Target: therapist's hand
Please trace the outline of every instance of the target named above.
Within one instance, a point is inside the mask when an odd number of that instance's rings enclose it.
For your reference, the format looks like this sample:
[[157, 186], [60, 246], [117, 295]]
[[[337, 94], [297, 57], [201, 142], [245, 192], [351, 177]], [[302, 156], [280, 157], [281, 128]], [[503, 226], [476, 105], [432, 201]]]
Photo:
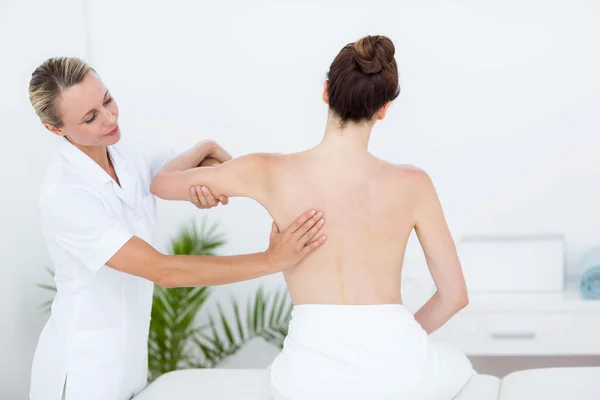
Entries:
[[323, 231], [325, 221], [320, 211], [309, 210], [300, 216], [295, 222], [281, 233], [275, 222], [273, 224], [270, 239], [269, 247], [265, 252], [270, 268], [274, 272], [278, 272], [293, 267], [318, 248], [325, 243], [326, 237]]
[[215, 207], [220, 203], [224, 205], [228, 205], [228, 198], [225, 196], [221, 196], [217, 199], [210, 191], [207, 187], [196, 186], [191, 188], [190, 189], [190, 200], [197, 208], [202, 209], [207, 209]]
[[[198, 186], [190, 188], [190, 200], [198, 209], [207, 209], [215, 207], [219, 204], [228, 205], [228, 198], [225, 196], [219, 196], [218, 200], [207, 187]], [[201, 167], [212, 167], [233, 159], [230, 155], [215, 142], [207, 141], [207, 146], [210, 146], [210, 152], [198, 166]]]
[[224, 163], [232, 159], [232, 156], [214, 141], [204, 141], [202, 146], [203, 146], [204, 151], [209, 150], [205, 157], [202, 161], [198, 166], [213, 166], [222, 163]]
[[224, 163], [232, 159], [232, 156], [226, 151], [216, 143], [215, 142], [211, 152], [208, 157], [216, 160], [221, 163]]

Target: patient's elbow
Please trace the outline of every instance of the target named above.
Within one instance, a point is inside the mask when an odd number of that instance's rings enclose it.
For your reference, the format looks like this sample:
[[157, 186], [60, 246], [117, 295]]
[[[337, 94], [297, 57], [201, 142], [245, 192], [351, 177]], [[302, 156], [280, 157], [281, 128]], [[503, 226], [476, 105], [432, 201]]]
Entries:
[[457, 291], [452, 293], [448, 293], [442, 296], [443, 302], [455, 312], [459, 311], [466, 307], [469, 303], [469, 297], [466, 289], [462, 291]]
[[460, 310], [466, 307], [469, 303], [469, 297], [467, 292], [466, 290], [456, 297], [456, 307]]
[[150, 185], [150, 192], [157, 197], [162, 198], [164, 198], [164, 193], [162, 181], [166, 178], [165, 177], [162, 173], [159, 172], [153, 179]]

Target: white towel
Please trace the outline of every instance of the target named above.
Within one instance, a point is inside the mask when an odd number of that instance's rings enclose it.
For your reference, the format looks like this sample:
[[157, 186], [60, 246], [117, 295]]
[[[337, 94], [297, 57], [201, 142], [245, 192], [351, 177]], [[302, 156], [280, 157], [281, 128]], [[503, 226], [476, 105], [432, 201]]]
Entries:
[[431, 342], [427, 334], [404, 306], [396, 304], [380, 305], [298, 305], [294, 308], [283, 350], [276, 358], [270, 368], [273, 400], [359, 400], [451, 400], [475, 373], [467, 357], [452, 347]]

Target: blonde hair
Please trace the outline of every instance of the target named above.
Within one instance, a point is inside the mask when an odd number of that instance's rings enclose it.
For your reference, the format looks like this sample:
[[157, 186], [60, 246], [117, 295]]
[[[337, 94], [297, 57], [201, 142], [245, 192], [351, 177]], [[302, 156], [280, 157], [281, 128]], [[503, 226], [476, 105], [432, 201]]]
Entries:
[[60, 128], [63, 124], [62, 116], [58, 107], [58, 99], [64, 90], [81, 82], [90, 71], [95, 71], [87, 63], [80, 59], [75, 57], [57, 57], [48, 59], [41, 64], [32, 74], [29, 86], [29, 99], [36, 113], [42, 122]]

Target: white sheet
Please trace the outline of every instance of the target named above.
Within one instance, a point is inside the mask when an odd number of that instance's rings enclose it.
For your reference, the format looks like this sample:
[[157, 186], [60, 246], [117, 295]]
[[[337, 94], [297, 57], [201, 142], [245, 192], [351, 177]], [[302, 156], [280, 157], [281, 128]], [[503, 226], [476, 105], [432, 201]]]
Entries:
[[500, 378], [490, 375], [478, 374], [469, 380], [466, 386], [461, 391], [454, 400], [498, 400], [502, 382]]
[[534, 369], [512, 373], [503, 378], [500, 400], [600, 400], [600, 367], [567, 367], [565, 368], [550, 368]]
[[[515, 372], [502, 379], [487, 375], [477, 375], [471, 379], [455, 400], [600, 400], [600, 367], [578, 367], [541, 369]], [[138, 400], [270, 400], [269, 373], [266, 369], [199, 369], [195, 370], [183, 370], [167, 373], [148, 386], [144, 391], [133, 399]], [[370, 395], [369, 400], [378, 400]]]
[[[144, 391], [134, 398], [134, 400], [266, 400], [271, 400], [269, 385], [269, 372], [265, 369], [197, 369], [174, 371], [163, 375], [147, 387]], [[491, 376], [477, 375], [470, 381], [456, 400], [498, 400], [498, 393], [499, 379]], [[367, 400], [377, 400], [376, 398], [369, 396]]]

